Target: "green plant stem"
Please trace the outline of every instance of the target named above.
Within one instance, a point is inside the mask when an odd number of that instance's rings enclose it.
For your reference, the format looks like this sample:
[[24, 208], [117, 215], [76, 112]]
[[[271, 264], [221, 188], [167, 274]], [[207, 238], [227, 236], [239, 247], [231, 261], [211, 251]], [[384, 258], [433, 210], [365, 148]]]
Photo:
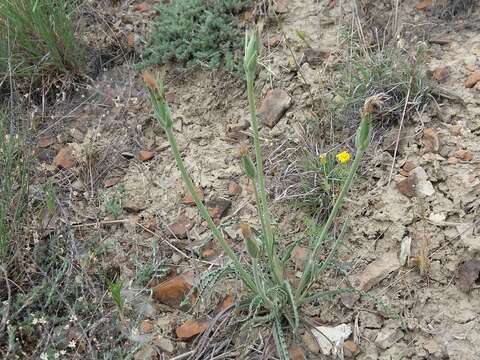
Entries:
[[196, 205], [202, 217], [207, 223], [214, 236], [219, 242], [226, 254], [234, 263], [236, 269], [246, 285], [251, 289], [255, 289], [255, 283], [249, 273], [244, 269], [235, 253], [225, 239], [222, 233], [216, 226], [203, 203], [200, 199], [196, 191], [193, 183], [185, 167], [182, 159], [171, 127], [167, 126], [164, 129], [177, 165], [181, 173], [182, 178]]
[[335, 218], [343, 203], [344, 199], [350, 188], [353, 179], [359, 166], [364, 153], [364, 150], [357, 149], [355, 157], [346, 180], [342, 187], [341, 191], [327, 220], [327, 221], [323, 228], [321, 233], [307, 259], [304, 272], [303, 273], [298, 287], [296, 291], [296, 295], [297, 303], [301, 303], [306, 293], [307, 285], [313, 281], [312, 276], [314, 270], [316, 257], [321, 244], [322, 244]]
[[254, 82], [253, 75], [247, 74], [247, 93], [249, 105], [249, 109], [251, 120], [251, 125], [253, 133], [257, 173], [257, 184], [253, 185], [258, 186], [258, 200], [259, 213], [265, 238], [265, 246], [267, 254], [273, 273], [276, 282], [280, 285], [283, 281], [283, 272], [279, 265], [280, 264], [279, 259], [275, 259], [276, 257], [274, 239], [271, 223], [271, 219], [267, 203], [265, 180], [262, 155], [259, 137], [259, 131], [254, 92]]

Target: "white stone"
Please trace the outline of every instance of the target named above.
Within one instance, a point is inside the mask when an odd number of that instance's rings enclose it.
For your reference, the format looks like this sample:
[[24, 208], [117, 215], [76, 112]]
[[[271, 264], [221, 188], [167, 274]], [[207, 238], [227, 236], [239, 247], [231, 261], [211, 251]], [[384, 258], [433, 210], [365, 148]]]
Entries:
[[312, 332], [315, 338], [319, 345], [321, 350], [324, 355], [328, 355], [332, 353], [334, 349], [341, 345], [343, 346], [343, 342], [349, 337], [352, 332], [351, 326], [346, 324], [341, 324], [334, 327], [320, 326], [312, 328]]

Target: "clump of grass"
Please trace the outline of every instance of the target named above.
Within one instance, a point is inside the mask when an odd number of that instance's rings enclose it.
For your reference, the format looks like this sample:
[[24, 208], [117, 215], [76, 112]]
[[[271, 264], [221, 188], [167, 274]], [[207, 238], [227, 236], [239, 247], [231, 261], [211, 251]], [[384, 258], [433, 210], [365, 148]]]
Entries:
[[115, 219], [119, 218], [123, 211], [123, 205], [122, 207], [124, 191], [124, 187], [121, 183], [117, 189], [115, 193], [108, 197], [106, 197], [105, 202], [105, 211]]
[[329, 110], [330, 116], [335, 117], [335, 122], [341, 126], [350, 125], [356, 114], [363, 105], [366, 98], [375, 94], [384, 93], [389, 97], [380, 116], [382, 127], [397, 123], [405, 109], [407, 116], [416, 110], [420, 109], [431, 97], [424, 66], [423, 67], [424, 52], [422, 47], [417, 48], [415, 55], [410, 57], [399, 49], [392, 48], [372, 49], [362, 52], [356, 47], [357, 51], [353, 50], [351, 56], [338, 65], [339, 78], [335, 79], [335, 86], [331, 87], [335, 101]]
[[[254, 93], [254, 86], [259, 48], [259, 36], [255, 33], [246, 38], [244, 60], [243, 64], [247, 83], [247, 91], [250, 114], [250, 124], [253, 138], [255, 163], [246, 149], [242, 149], [240, 155], [245, 174], [253, 183], [261, 231], [257, 235], [248, 224], [242, 224], [241, 229], [245, 244], [245, 249], [248, 256], [248, 263], [242, 263], [239, 258], [209, 214], [199, 196], [183, 162], [173, 130], [173, 121], [165, 96], [165, 90], [162, 82], [158, 81], [150, 72], [144, 72], [144, 78], [158, 122], [165, 132], [182, 178], [200, 213], [231, 262], [227, 268], [231, 267], [234, 273], [243, 283], [247, 291], [245, 295], [250, 323], [265, 323], [270, 324], [279, 359], [288, 359], [287, 341], [284, 331], [285, 324], [290, 329], [289, 333], [298, 334], [300, 323], [300, 311], [302, 306], [325, 295], [325, 291], [314, 290], [317, 281], [321, 275], [330, 265], [346, 229], [346, 223], [337, 237], [331, 232], [332, 225], [338, 214], [362, 159], [370, 142], [372, 125], [372, 114], [381, 101], [381, 97], [373, 97], [367, 100], [361, 112], [361, 120], [356, 132], [355, 143], [356, 151], [333, 207], [318, 235], [310, 241], [309, 252], [305, 262], [304, 271], [297, 286], [293, 286], [286, 275], [286, 269], [289, 263], [291, 247], [281, 250], [268, 204], [258, 122]], [[325, 259], [319, 262], [319, 254], [327, 239], [333, 239], [333, 245]], [[215, 270], [215, 275], [207, 276], [209, 282], [216, 282], [231, 271]]]
[[[84, 61], [82, 47], [75, 36], [75, 29], [73, 21], [74, 2], [65, 0], [0, 0], [0, 71], [5, 72], [9, 67], [15, 76], [40, 76], [66, 74], [80, 74]], [[11, 66], [5, 65], [8, 58]]]
[[453, 19], [457, 16], [462, 15], [467, 15], [471, 14], [474, 9], [476, 5], [478, 5], [476, 0], [445, 0], [436, 2], [434, 6], [433, 11], [435, 15], [445, 19]]
[[23, 231], [24, 219], [28, 205], [28, 157], [26, 145], [23, 137], [15, 125], [8, 119], [7, 114], [4, 110], [0, 109], [0, 191], [1, 195], [0, 200], [0, 265], [7, 268], [10, 260], [14, 253], [16, 245], [14, 239]]
[[175, 0], [170, 2], [159, 2], [155, 9], [160, 13], [152, 23], [150, 38], [147, 43], [141, 66], [145, 66], [166, 63], [170, 61], [176, 61], [190, 66], [195, 65], [201, 65], [210, 68], [216, 68], [223, 67], [230, 71], [239, 71], [241, 68], [238, 54], [242, 36], [234, 17], [234, 15], [248, 4], [249, 0]]

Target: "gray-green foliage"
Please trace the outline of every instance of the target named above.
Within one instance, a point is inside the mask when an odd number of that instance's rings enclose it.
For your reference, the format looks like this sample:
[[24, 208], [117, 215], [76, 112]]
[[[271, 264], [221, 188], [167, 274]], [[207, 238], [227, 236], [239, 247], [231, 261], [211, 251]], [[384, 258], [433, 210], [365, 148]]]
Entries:
[[[0, 0], [0, 70], [4, 74], [8, 68], [16, 75], [26, 76], [65, 73], [71, 73], [78, 74], [81, 70], [84, 60], [82, 48], [75, 36], [75, 30], [73, 20], [74, 2], [65, 0]], [[7, 60], [11, 62], [7, 67]]]
[[239, 30], [234, 15], [247, 4], [249, 0], [174, 0], [169, 4], [160, 1], [156, 7], [159, 14], [153, 22], [150, 35], [143, 58], [142, 66], [165, 63], [171, 61], [177, 61], [189, 65], [205, 65], [211, 68], [217, 68], [222, 66], [231, 71], [239, 70], [239, 54], [242, 42], [242, 34]]

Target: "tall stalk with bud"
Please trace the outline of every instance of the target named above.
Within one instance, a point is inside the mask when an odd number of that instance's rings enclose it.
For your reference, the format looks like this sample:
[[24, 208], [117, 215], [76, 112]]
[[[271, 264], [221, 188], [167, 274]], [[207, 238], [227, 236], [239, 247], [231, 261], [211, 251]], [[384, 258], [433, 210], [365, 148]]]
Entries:
[[[311, 288], [322, 271], [329, 266], [340, 239], [337, 239], [325, 260], [319, 260], [320, 249], [325, 240], [349, 190], [362, 158], [370, 142], [372, 114], [376, 106], [381, 104], [381, 97], [372, 97], [366, 102], [356, 136], [356, 153], [347, 177], [330, 214], [318, 238], [312, 243], [298, 287], [294, 290], [285, 275], [289, 252], [288, 248], [281, 252], [276, 241], [274, 228], [268, 202], [254, 92], [254, 86], [259, 48], [259, 36], [254, 32], [246, 36], [245, 43], [244, 69], [246, 77], [250, 117], [250, 125], [253, 139], [255, 162], [244, 147], [240, 151], [242, 166], [246, 175], [253, 184], [261, 230], [259, 235], [255, 235], [249, 224], [240, 224], [240, 229], [244, 239], [246, 252], [249, 257], [249, 261], [242, 263], [211, 217], [199, 196], [187, 171], [178, 148], [172, 127], [173, 123], [169, 107], [166, 101], [163, 83], [146, 70], [143, 75], [159, 125], [163, 128], [183, 181], [191, 195], [202, 217], [207, 223], [213, 235], [231, 261], [236, 273], [246, 287], [250, 305], [252, 320], [270, 322], [279, 357], [288, 360], [288, 353], [283, 328], [285, 322], [289, 324], [295, 334], [300, 324], [299, 307], [312, 298]], [[258, 312], [263, 309], [268, 315], [257, 316]], [[339, 237], [344, 234], [345, 226]]]

